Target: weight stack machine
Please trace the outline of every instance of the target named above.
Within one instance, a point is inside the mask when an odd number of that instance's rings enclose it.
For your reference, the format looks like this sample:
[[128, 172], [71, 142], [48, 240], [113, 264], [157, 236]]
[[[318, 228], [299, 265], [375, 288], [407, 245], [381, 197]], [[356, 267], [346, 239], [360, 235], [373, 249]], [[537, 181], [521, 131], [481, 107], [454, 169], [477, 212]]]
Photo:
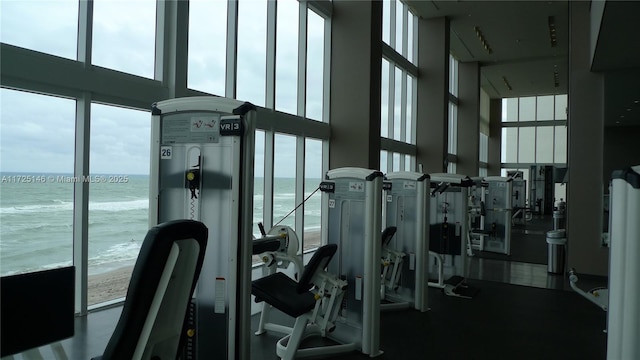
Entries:
[[381, 238], [382, 186], [383, 175], [380, 171], [351, 167], [333, 169], [327, 172], [325, 181], [321, 182], [321, 190], [328, 194], [328, 218], [325, 224], [328, 230], [327, 244], [338, 244], [338, 250], [327, 268], [328, 273], [337, 275], [348, 283], [347, 288], [336, 324], [336, 328], [328, 337], [342, 344], [353, 344], [355, 349], [372, 357], [382, 354], [379, 348], [380, 328]]
[[251, 104], [218, 97], [191, 97], [166, 100], [154, 104], [152, 110], [152, 138], [149, 217], [150, 226], [175, 219], [193, 219], [203, 222], [209, 230], [208, 244], [199, 280], [195, 290], [195, 308], [189, 310], [189, 323], [196, 326], [188, 334], [186, 359], [250, 359], [250, 322], [253, 184], [256, 108]]
[[[430, 179], [429, 175], [415, 172], [393, 172], [387, 174], [383, 187], [385, 196], [384, 219], [387, 227], [396, 226], [395, 236], [390, 240], [388, 247], [394, 253], [399, 253], [403, 258], [398, 267], [396, 263], [388, 265], [398, 269], [399, 274], [394, 276], [397, 280], [392, 288], [385, 289], [385, 300], [391, 301], [390, 305], [406, 303], [419, 311], [423, 312], [428, 310], [427, 292], [428, 288], [429, 248]], [[383, 308], [388, 305], [384, 303]]]

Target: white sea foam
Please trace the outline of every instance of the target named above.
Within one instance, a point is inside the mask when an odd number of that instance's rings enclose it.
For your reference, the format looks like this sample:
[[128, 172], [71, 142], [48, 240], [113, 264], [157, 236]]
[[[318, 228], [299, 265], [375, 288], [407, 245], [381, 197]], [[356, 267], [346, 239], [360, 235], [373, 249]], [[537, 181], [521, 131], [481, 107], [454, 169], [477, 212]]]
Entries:
[[[16, 214], [39, 213], [49, 213], [59, 211], [73, 211], [73, 203], [67, 201], [55, 200], [53, 204], [42, 204], [7, 207], [0, 208], [0, 214]], [[119, 201], [109, 202], [89, 202], [89, 211], [105, 211], [114, 212], [147, 209], [149, 204], [148, 199], [138, 199], [136, 200]]]

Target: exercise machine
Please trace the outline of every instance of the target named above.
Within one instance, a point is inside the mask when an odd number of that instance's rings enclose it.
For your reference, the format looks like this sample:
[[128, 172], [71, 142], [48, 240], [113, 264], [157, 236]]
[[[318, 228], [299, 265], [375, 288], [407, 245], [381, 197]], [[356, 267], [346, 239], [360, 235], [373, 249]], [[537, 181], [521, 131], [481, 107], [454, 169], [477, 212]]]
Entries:
[[430, 281], [429, 286], [443, 288], [446, 295], [471, 298], [477, 290], [465, 283], [466, 270], [468, 231], [468, 221], [469, 207], [468, 201], [469, 187], [473, 186], [473, 181], [465, 175], [438, 173], [431, 176], [430, 228], [429, 243], [430, 255], [436, 260], [429, 265], [429, 278], [438, 278], [437, 282]]
[[484, 179], [487, 183], [485, 199], [485, 212], [483, 225], [485, 233], [483, 245], [483, 250], [510, 255], [511, 251], [510, 246], [512, 218], [512, 183], [510, 178], [502, 177], [488, 177]]
[[511, 179], [512, 187], [512, 222], [513, 225], [523, 225], [532, 219], [532, 214], [526, 203], [526, 181], [523, 177], [523, 171], [507, 171], [507, 177]]
[[335, 328], [328, 336], [339, 344], [351, 344], [354, 349], [373, 357], [382, 353], [379, 347], [380, 328], [381, 240], [382, 185], [383, 175], [380, 171], [353, 167], [347, 167], [329, 170], [319, 188], [327, 195], [328, 216], [324, 225], [328, 231], [326, 243], [338, 246], [334, 260], [329, 263], [327, 271], [348, 283], [347, 284]]
[[593, 288], [587, 291], [584, 290], [577, 285], [579, 279], [575, 269], [570, 269], [569, 274], [570, 285], [573, 290], [606, 312], [608, 310], [609, 294], [608, 288], [604, 287], [599, 287]]
[[482, 177], [471, 178], [473, 185], [469, 188], [468, 203], [469, 212], [468, 217], [468, 223], [467, 256], [474, 256], [474, 250], [484, 251], [484, 239], [487, 234], [484, 230], [484, 218], [486, 214], [485, 203], [485, 195], [487, 184]]
[[152, 131], [149, 221], [151, 226], [171, 220], [180, 219], [198, 220], [209, 228], [209, 239], [200, 277], [195, 290], [195, 299], [189, 315], [195, 330], [194, 336], [190, 337], [192, 353], [186, 354], [186, 358], [213, 359], [250, 359], [250, 298], [252, 243], [254, 139], [257, 110], [253, 105], [226, 98], [205, 96], [164, 100], [152, 106]]
[[[387, 301], [380, 306], [382, 310], [412, 307], [420, 311], [428, 311], [427, 292], [428, 288], [429, 240], [430, 181], [429, 175], [412, 172], [393, 172], [387, 174], [383, 185], [384, 191], [384, 218], [386, 228], [382, 235], [382, 258], [383, 266], [381, 299]], [[387, 236], [391, 231], [395, 233]]]
[[[273, 227], [269, 232], [264, 233], [260, 239], [253, 240], [253, 254], [259, 256], [263, 263], [262, 270], [262, 276], [265, 277], [275, 274], [278, 270], [285, 272], [293, 272], [292, 279], [298, 281], [303, 272], [303, 268], [302, 263], [298, 254], [299, 240], [294, 230], [288, 226], [282, 225]], [[260, 316], [259, 326], [255, 334], [260, 335], [268, 331], [274, 331], [282, 333], [288, 333], [293, 329], [278, 324], [269, 322], [269, 319], [272, 306], [263, 301]], [[263, 231], [262, 224], [259, 224], [261, 231]], [[289, 268], [293, 265], [293, 269]]]
[[610, 240], [609, 297], [607, 327], [608, 331], [607, 348], [607, 359], [640, 359], [640, 302], [640, 220], [640, 165], [621, 170], [614, 171], [612, 175]]
[[303, 339], [312, 336], [328, 337], [330, 333], [335, 330], [347, 283], [333, 275], [328, 273], [325, 269], [337, 251], [338, 246], [334, 244], [328, 244], [317, 249], [307, 265], [298, 282], [280, 272], [252, 281], [252, 292], [255, 296], [257, 301], [262, 301], [271, 306], [296, 319], [294, 326], [286, 330], [287, 335], [277, 342], [276, 353], [281, 359], [292, 360], [297, 357], [322, 356], [355, 350], [355, 343], [319, 346], [301, 349], [300, 345]]

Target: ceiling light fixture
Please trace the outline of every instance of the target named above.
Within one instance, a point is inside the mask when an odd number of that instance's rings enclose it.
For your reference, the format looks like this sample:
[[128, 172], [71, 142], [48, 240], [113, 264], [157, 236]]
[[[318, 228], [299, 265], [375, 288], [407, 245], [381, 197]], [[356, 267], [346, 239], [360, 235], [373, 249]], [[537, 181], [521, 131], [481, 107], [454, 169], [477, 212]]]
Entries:
[[548, 24], [550, 40], [551, 47], [556, 47], [557, 45], [556, 27], [555, 24], [555, 17], [553, 16], [548, 16]]
[[502, 79], [505, 85], [509, 91], [512, 91], [513, 90], [511, 86], [504, 75], [503, 77], [502, 75]]
[[557, 65], [554, 65], [554, 87], [558, 88], [559, 86], [559, 74], [557, 69]]
[[475, 26], [474, 29], [475, 33], [479, 40], [483, 48], [490, 54], [492, 54], [492, 49], [490, 45], [488, 43], [481, 30], [478, 26]]

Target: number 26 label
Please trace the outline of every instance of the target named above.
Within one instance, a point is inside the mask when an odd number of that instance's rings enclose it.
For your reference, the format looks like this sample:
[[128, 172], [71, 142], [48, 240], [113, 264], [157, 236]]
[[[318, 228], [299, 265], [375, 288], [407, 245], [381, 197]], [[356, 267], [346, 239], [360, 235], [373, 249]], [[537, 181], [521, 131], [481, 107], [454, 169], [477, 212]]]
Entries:
[[160, 151], [161, 159], [172, 159], [172, 146], [161, 146]]

